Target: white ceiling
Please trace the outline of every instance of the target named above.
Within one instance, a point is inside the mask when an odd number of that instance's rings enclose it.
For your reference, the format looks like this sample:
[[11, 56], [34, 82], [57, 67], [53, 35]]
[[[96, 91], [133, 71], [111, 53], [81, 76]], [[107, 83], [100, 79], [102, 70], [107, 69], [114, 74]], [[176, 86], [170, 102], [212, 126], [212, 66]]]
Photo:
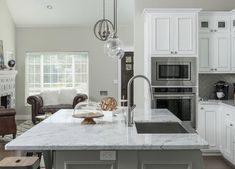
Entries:
[[[90, 26], [94, 25], [97, 20], [102, 18], [102, 8], [103, 0], [6, 0], [10, 11], [17, 27], [48, 27], [57, 26]], [[134, 0], [118, 0], [118, 25], [128, 25], [133, 23], [134, 9]], [[106, 0], [106, 4], [107, 16], [113, 22], [113, 0]], [[51, 10], [47, 9], [47, 5], [52, 5], [53, 9]]]

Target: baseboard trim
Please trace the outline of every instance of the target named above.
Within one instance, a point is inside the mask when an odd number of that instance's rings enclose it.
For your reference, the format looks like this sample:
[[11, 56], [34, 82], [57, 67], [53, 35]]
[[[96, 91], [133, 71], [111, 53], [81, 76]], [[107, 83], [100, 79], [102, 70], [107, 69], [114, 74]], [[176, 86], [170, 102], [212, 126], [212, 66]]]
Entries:
[[202, 151], [202, 155], [205, 156], [222, 156], [221, 152], [217, 151], [212, 151], [208, 150], [204, 151], [206, 150]]
[[31, 118], [31, 116], [29, 115], [16, 115], [16, 120], [30, 120]]

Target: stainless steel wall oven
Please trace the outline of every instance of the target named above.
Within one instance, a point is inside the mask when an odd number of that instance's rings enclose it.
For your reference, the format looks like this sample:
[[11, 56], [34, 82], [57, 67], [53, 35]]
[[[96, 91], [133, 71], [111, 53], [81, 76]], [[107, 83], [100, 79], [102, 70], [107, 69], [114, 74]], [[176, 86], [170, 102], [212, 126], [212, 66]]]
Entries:
[[153, 89], [154, 93], [154, 100], [152, 104], [152, 108], [157, 109], [167, 109], [170, 111], [181, 120], [187, 123], [193, 127], [195, 128], [196, 124], [196, 106], [195, 108], [196, 100], [196, 88], [155, 88]]

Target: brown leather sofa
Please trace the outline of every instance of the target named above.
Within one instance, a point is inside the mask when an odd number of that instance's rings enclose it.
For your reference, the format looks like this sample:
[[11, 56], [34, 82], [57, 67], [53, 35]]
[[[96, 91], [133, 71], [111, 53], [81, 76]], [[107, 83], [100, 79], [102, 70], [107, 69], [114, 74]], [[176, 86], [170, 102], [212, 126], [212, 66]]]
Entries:
[[3, 138], [5, 135], [12, 134], [14, 139], [16, 136], [16, 131], [17, 133], [16, 126], [15, 117], [16, 113], [15, 109], [7, 109], [1, 106], [0, 107], [0, 134]]
[[44, 115], [47, 112], [54, 113], [61, 109], [72, 109], [80, 102], [82, 102], [88, 99], [87, 95], [83, 94], [77, 94], [73, 100], [73, 104], [72, 102], [71, 105], [65, 104], [58, 105], [44, 106], [43, 104], [43, 100], [41, 96], [39, 95], [29, 96], [27, 99], [27, 103], [31, 105], [32, 121], [35, 125], [36, 123], [36, 116], [40, 115]]

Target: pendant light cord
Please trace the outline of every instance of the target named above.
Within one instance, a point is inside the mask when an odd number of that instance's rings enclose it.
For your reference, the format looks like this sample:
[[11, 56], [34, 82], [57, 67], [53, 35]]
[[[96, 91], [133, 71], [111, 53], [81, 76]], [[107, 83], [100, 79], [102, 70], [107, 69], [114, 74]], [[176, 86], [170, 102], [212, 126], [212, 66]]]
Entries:
[[117, 34], [117, 0], [114, 0], [114, 35], [116, 38]]
[[103, 19], [105, 19], [105, 0], [103, 0]]

